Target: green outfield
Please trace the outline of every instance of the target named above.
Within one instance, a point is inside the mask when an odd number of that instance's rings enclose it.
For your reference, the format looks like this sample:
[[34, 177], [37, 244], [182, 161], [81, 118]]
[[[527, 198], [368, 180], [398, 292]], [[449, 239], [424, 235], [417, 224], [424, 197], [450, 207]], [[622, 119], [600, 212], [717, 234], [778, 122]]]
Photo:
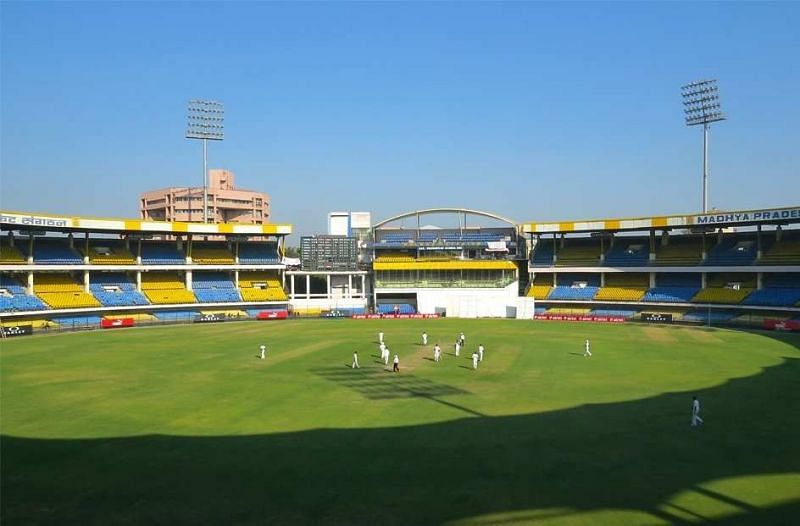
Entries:
[[[800, 335], [662, 326], [445, 319], [439, 320], [302, 320], [193, 325], [26, 337], [4, 340], [0, 354], [2, 524], [375, 524], [379, 526], [429, 524], [501, 524], [592, 525], [725, 523], [730, 524], [796, 524], [800, 513]], [[400, 355], [402, 372], [393, 375], [378, 361], [377, 332], [383, 328], [391, 352]], [[689, 427], [691, 395], [700, 397], [705, 426]], [[485, 360], [475, 372], [468, 356], [480, 342], [487, 348]], [[451, 344], [462, 329], [467, 335], [467, 352], [456, 358]], [[432, 344], [439, 341], [446, 352], [440, 364], [432, 362]], [[593, 357], [583, 358], [583, 339], [591, 338]], [[353, 350], [360, 351], [361, 370], [350, 369]], [[269, 347], [266, 361], [256, 358], [261, 343]], [[431, 336], [427, 348], [420, 344], [423, 329]]]

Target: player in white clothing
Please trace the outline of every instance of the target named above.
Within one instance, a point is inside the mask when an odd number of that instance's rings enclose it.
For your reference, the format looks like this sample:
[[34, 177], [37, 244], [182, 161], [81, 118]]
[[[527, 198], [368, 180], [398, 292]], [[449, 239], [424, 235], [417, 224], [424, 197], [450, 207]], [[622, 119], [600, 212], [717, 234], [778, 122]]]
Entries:
[[460, 343], [460, 339], [457, 339], [455, 343], [455, 356], [457, 356], [457, 358], [460, 354], [461, 345]]
[[465, 345], [465, 340], [466, 342], [465, 335], [462, 331], [459, 336], [460, 343], [462, 347]]
[[428, 337], [427, 332], [423, 332], [422, 335], [422, 341], [423, 345], [427, 345], [427, 343]]
[[591, 357], [592, 355], [591, 351], [590, 350], [590, 343], [589, 339], [586, 339], [585, 342], [585, 350], [583, 356], [586, 357]]
[[358, 361], [358, 356], [357, 351], [354, 351], [353, 356], [353, 360], [351, 368], [360, 368]]
[[696, 396], [693, 396], [692, 407], [692, 411], [691, 426], [694, 427], [703, 424], [704, 420], [699, 416], [700, 408], [700, 403]]
[[483, 345], [481, 343], [478, 348], [479, 360], [480, 361], [482, 362], [484, 358], [484, 353], [485, 349]]
[[388, 364], [390, 357], [390, 351], [388, 347], [385, 347], [384, 352], [383, 360], [385, 365], [389, 365]]
[[434, 361], [436, 362], [440, 362], [441, 356], [441, 349], [437, 342], [434, 346]]
[[260, 359], [264, 360], [265, 359], [266, 347], [265, 345], [261, 345], [260, 348]]
[[399, 372], [399, 356], [396, 354], [395, 354], [393, 362], [393, 372]]
[[477, 369], [478, 365], [479, 356], [477, 352], [473, 352], [472, 356], [473, 368], [473, 369]]
[[379, 339], [379, 343], [384, 343], [384, 332], [382, 331], [380, 331], [378, 335]]

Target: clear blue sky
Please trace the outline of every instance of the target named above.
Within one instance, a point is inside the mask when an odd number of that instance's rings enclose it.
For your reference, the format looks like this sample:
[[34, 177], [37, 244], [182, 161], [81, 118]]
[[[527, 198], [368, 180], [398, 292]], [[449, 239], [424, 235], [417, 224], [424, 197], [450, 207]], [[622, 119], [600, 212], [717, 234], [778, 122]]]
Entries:
[[328, 210], [369, 210], [375, 219], [422, 207], [461, 206], [488, 210], [520, 220], [573, 219], [697, 211], [700, 205], [701, 129], [684, 127], [679, 87], [697, 78], [718, 78], [728, 120], [712, 128], [710, 205], [721, 209], [778, 206], [800, 202], [800, 3], [403, 3], [84, 3], [4, 2], [0, 5], [1, 83], [0, 204], [4, 209], [135, 218], [138, 192], [167, 185], [197, 185], [202, 176], [200, 143], [184, 139], [186, 101], [192, 98], [218, 99], [226, 104], [226, 140], [210, 146], [210, 166], [234, 170], [240, 187], [269, 192], [276, 221], [294, 223], [299, 233], [323, 232]]

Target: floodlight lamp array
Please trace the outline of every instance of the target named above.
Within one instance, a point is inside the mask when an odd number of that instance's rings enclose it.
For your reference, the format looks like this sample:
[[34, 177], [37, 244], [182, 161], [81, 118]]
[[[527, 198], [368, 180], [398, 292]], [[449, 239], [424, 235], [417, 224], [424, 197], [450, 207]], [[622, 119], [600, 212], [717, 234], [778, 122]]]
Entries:
[[191, 100], [188, 105], [188, 112], [186, 137], [195, 139], [224, 140], [224, 107], [222, 103], [214, 101], [200, 100]]
[[724, 120], [726, 116], [721, 110], [721, 105], [719, 101], [719, 91], [715, 80], [702, 80], [685, 85], [681, 89], [682, 93], [686, 123], [688, 126], [700, 124], [707, 124], [713, 122]]

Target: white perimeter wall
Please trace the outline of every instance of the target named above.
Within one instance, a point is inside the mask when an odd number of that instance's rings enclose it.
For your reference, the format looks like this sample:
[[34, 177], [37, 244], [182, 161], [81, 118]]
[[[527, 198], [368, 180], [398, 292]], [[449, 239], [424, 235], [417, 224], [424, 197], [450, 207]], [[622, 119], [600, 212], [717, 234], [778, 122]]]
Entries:
[[[519, 314], [527, 314], [527, 304], [533, 300], [518, 297], [518, 281], [502, 289], [472, 288], [462, 288], [444, 289], [440, 288], [398, 289], [380, 289], [376, 291], [380, 294], [403, 293], [415, 292], [417, 296], [417, 309], [420, 314], [432, 314], [444, 310], [448, 317], [470, 318], [491, 317], [503, 318], [508, 317], [510, 312], [509, 307], [515, 308]], [[532, 319], [533, 315], [532, 303], [529, 308]]]
[[317, 298], [305, 299], [299, 298], [294, 300], [290, 300], [289, 304], [292, 308], [305, 309], [334, 309], [357, 308], [366, 308], [367, 303], [367, 299], [353, 299], [335, 298], [331, 299], [321, 298]]

